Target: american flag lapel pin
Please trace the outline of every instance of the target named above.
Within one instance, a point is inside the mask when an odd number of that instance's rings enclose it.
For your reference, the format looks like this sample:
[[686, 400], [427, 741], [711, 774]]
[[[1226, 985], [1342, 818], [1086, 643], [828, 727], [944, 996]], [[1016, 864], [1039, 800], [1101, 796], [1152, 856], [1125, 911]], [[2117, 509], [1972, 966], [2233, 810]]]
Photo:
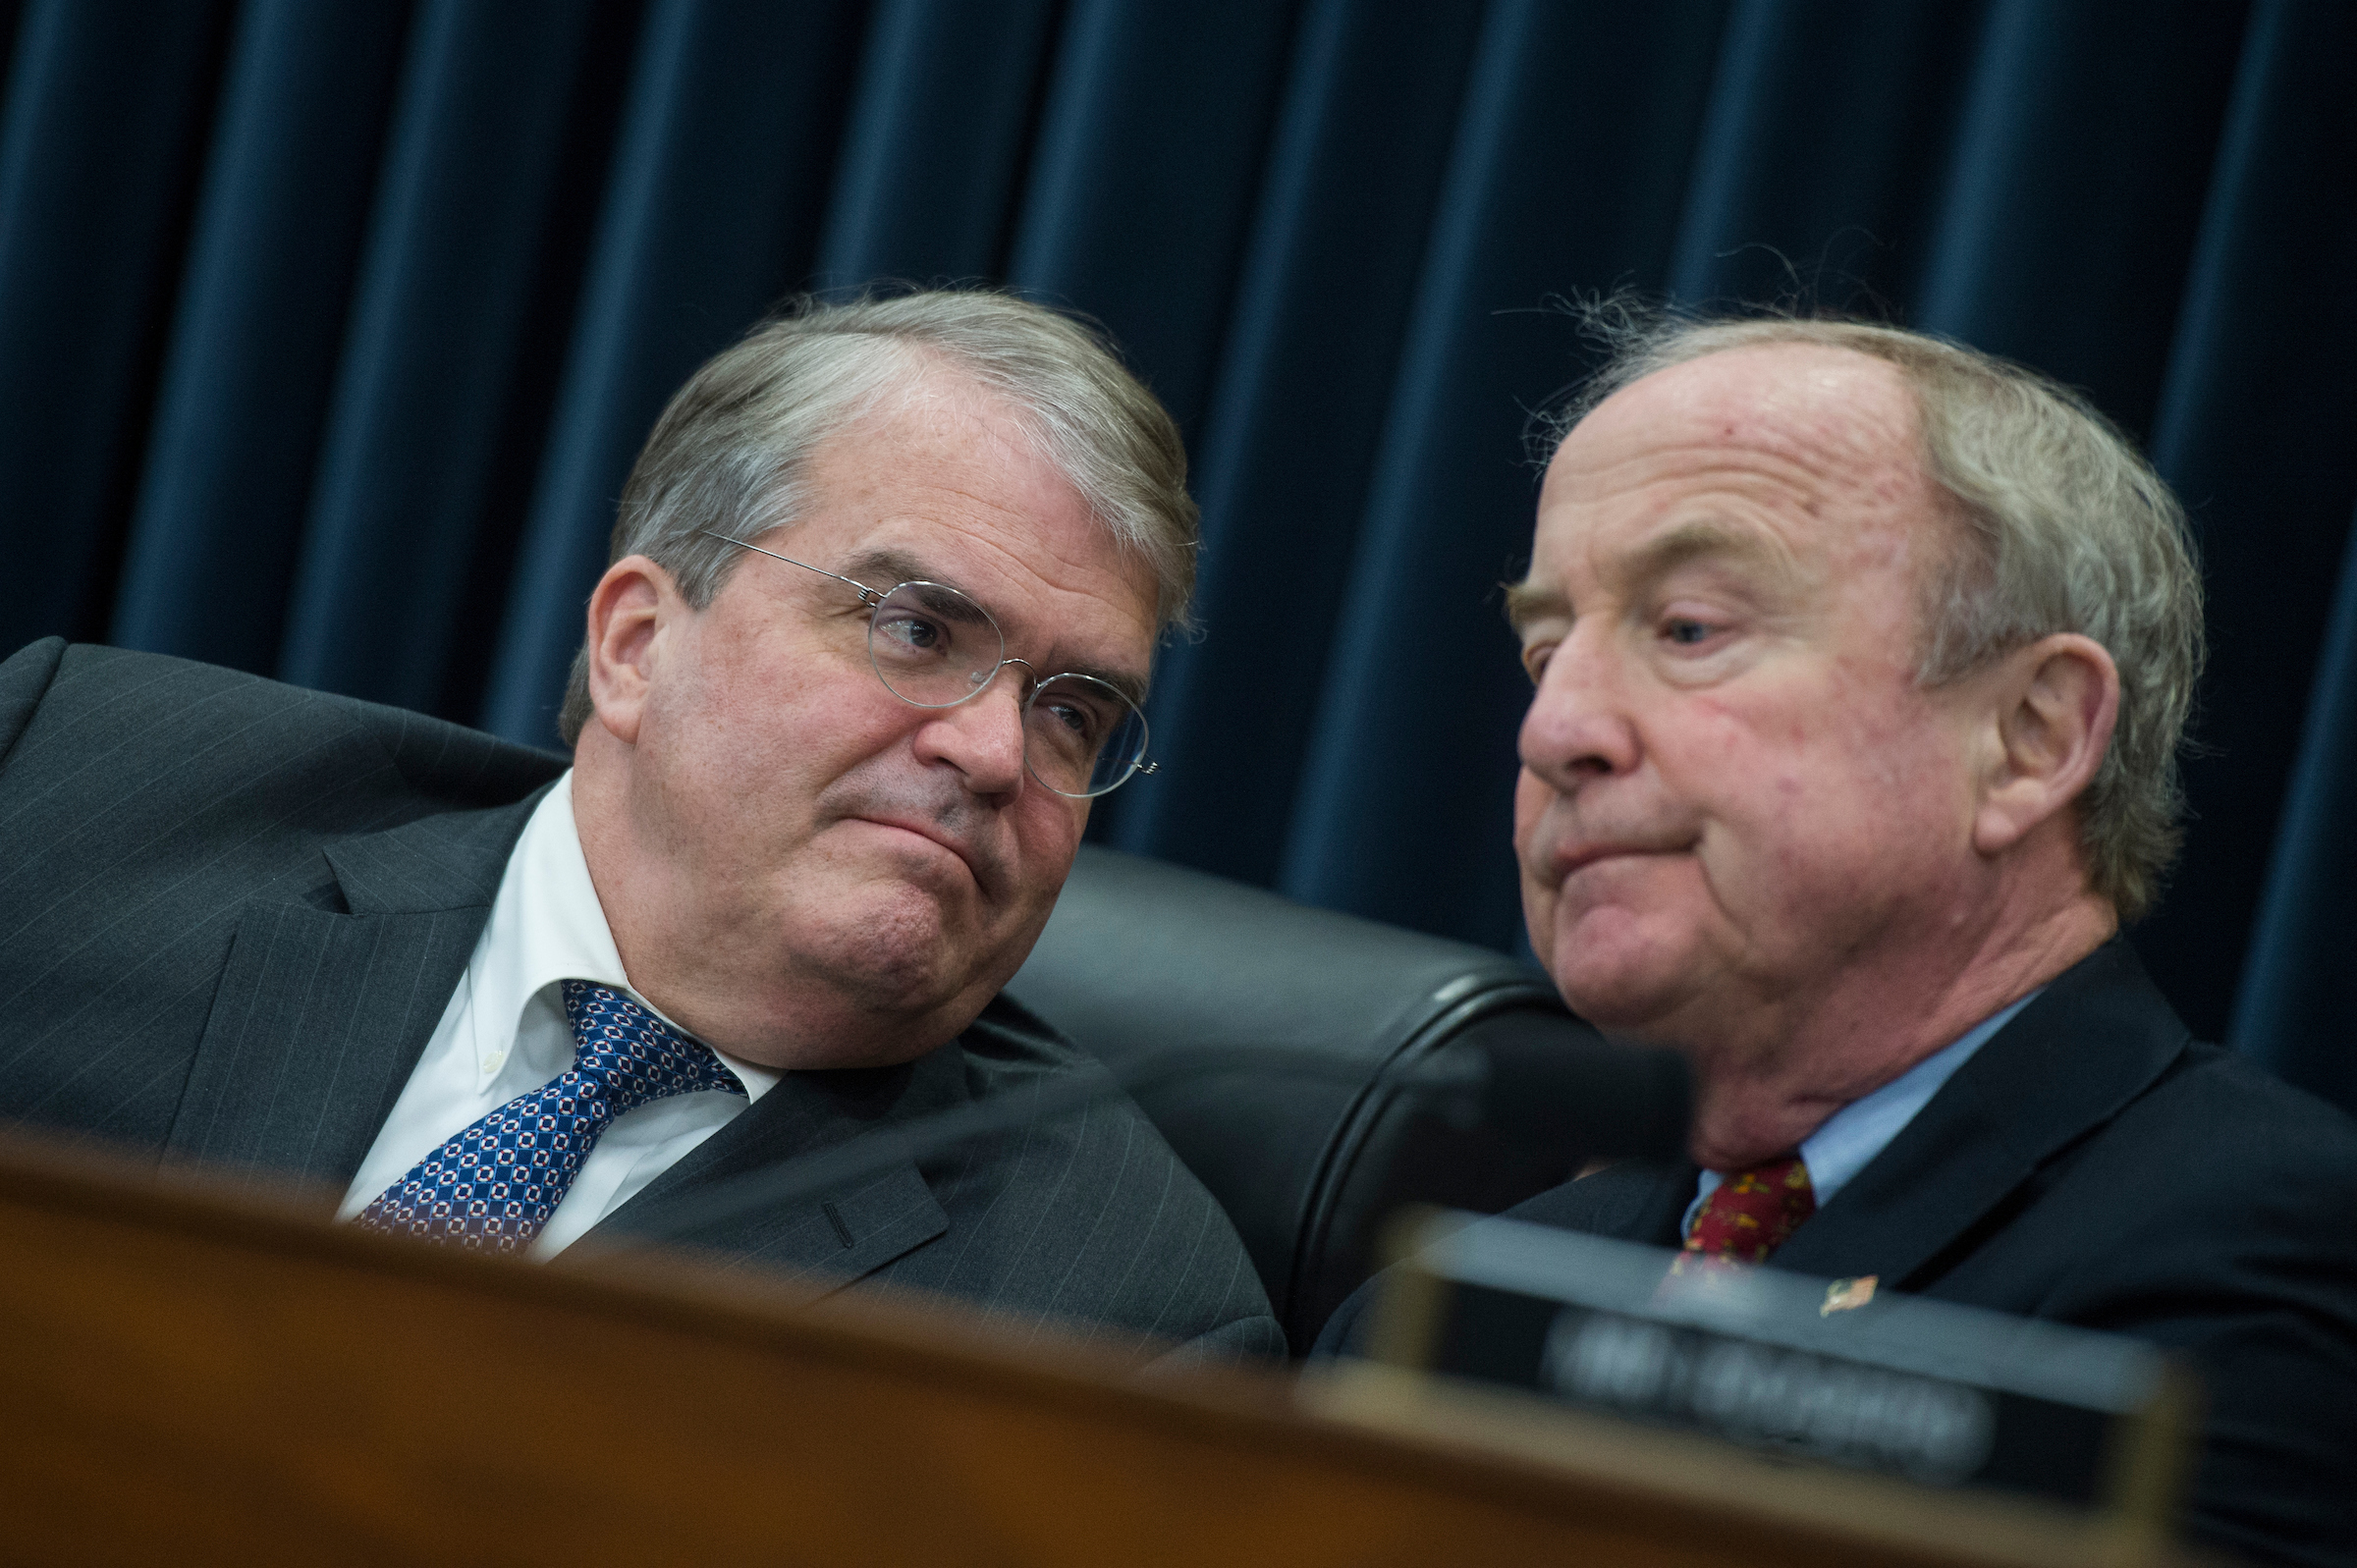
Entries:
[[1855, 1310], [1866, 1306], [1873, 1300], [1879, 1280], [1879, 1275], [1868, 1275], [1834, 1280], [1829, 1285], [1820, 1312], [1820, 1317], [1829, 1317], [1836, 1312]]

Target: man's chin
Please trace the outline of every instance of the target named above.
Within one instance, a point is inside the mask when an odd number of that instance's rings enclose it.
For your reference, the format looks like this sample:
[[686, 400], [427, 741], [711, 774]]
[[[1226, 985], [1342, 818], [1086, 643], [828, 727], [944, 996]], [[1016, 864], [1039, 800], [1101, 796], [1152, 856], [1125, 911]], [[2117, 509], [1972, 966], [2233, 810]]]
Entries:
[[1688, 965], [1625, 926], [1590, 919], [1561, 934], [1546, 956], [1548, 969], [1568, 1005], [1580, 1017], [1599, 1028], [1644, 1040], [1668, 1026], [1691, 989]]
[[971, 911], [946, 909], [942, 900], [925, 891], [903, 884], [889, 889], [867, 888], [858, 895], [846, 896], [826, 912], [824, 929], [811, 935], [803, 948], [837, 988], [868, 1010], [924, 1012], [944, 1003], [963, 989], [975, 967], [967, 960], [977, 944], [968, 922], [958, 917]]

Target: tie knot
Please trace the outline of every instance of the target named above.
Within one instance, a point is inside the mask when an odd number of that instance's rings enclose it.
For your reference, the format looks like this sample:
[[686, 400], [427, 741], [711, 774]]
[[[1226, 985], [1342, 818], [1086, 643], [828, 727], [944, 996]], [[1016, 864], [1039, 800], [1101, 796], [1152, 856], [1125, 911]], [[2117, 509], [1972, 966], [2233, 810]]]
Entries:
[[569, 1078], [600, 1088], [614, 1115], [673, 1095], [711, 1090], [744, 1096], [744, 1087], [708, 1047], [682, 1034], [640, 1003], [607, 986], [576, 979], [562, 983], [563, 1003], [576, 1042], [575, 1065], [557, 1084]]
[[1705, 1202], [1684, 1244], [1687, 1252], [1750, 1263], [1762, 1262], [1813, 1214], [1816, 1206], [1812, 1183], [1805, 1163], [1795, 1155], [1728, 1174]]

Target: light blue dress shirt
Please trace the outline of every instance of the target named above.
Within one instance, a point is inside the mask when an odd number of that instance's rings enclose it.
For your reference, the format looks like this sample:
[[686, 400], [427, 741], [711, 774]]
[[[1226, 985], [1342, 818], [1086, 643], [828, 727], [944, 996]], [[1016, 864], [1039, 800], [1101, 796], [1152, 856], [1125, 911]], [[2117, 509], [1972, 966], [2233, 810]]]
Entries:
[[[2043, 986], [1992, 1015], [1957, 1040], [1876, 1091], [1841, 1108], [1826, 1120], [1797, 1150], [1809, 1172], [1816, 1203], [1820, 1208], [1891, 1142], [1966, 1060], [2041, 993]], [[1726, 1178], [1724, 1173], [1706, 1168], [1700, 1172], [1698, 1191], [1681, 1219], [1681, 1235], [1689, 1234], [1705, 1200]]]

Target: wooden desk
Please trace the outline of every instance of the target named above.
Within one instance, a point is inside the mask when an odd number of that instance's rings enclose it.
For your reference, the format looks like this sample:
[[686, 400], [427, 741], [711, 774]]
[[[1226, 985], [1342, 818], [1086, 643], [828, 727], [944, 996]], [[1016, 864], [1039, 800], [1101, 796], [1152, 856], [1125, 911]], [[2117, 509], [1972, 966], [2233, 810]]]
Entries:
[[742, 1274], [669, 1258], [546, 1267], [446, 1251], [323, 1223], [315, 1209], [209, 1181], [163, 1180], [12, 1139], [0, 1154], [0, 1559], [39, 1563], [374, 1563], [1275, 1564], [1955, 1565], [2077, 1565], [2139, 1550], [2060, 1513], [1773, 1465], [1737, 1452], [1376, 1377], [1301, 1385], [1274, 1372], [1212, 1371], [1146, 1377], [1100, 1345], [998, 1326], [950, 1305], [857, 1293], [815, 1309]]

